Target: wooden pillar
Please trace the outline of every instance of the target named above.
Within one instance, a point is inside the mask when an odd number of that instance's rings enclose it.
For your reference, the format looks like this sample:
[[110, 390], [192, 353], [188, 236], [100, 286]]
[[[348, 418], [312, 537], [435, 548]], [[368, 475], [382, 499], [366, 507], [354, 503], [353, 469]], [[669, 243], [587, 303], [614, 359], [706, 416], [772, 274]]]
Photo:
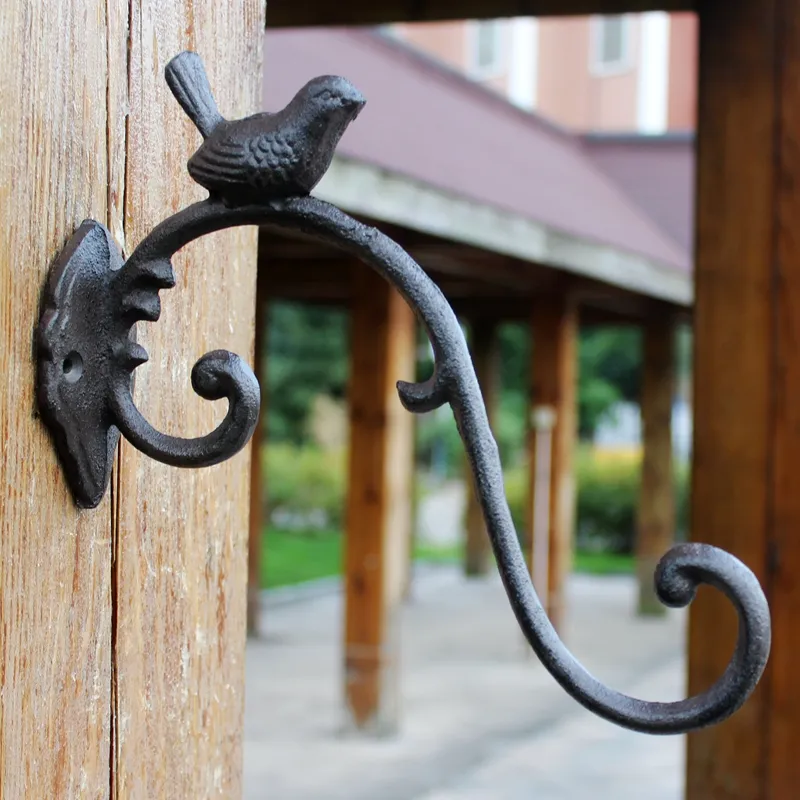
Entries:
[[414, 380], [415, 330], [414, 316], [401, 297], [376, 273], [360, 265], [353, 275], [354, 289], [352, 304], [351, 343], [349, 475], [345, 551], [346, 606], [345, 613], [345, 699], [348, 728], [380, 734], [390, 732], [396, 727], [398, 714], [397, 682], [399, 633], [398, 616], [404, 588], [410, 527], [413, 426], [412, 415], [401, 406], [395, 387], [397, 379]]
[[675, 522], [675, 499], [672, 460], [672, 404], [675, 380], [675, 332], [672, 319], [656, 315], [646, 323], [644, 331], [643, 370], [641, 401], [643, 455], [636, 544], [636, 565], [638, 584], [638, 613], [644, 615], [663, 615], [667, 609], [657, 598], [654, 586], [654, 573], [659, 560], [674, 542]]
[[[499, 396], [499, 373], [497, 327], [496, 321], [491, 319], [477, 318], [471, 322], [469, 340], [472, 359], [488, 414], [490, 423], [494, 426]], [[468, 487], [465, 532], [464, 568], [467, 576], [481, 576], [488, 573], [491, 563], [491, 547], [480, 506], [471, 476], [467, 476]]]
[[264, 447], [266, 443], [267, 347], [268, 306], [265, 291], [267, 266], [263, 264], [259, 270], [256, 295], [255, 318], [254, 372], [261, 386], [261, 413], [251, 441], [250, 500], [248, 551], [247, 635], [255, 638], [259, 635], [261, 616], [261, 577], [262, 545], [267, 518], [265, 512], [267, 495], [263, 465]]
[[[797, 797], [800, 780], [800, 681], [796, 678], [800, 637], [800, 491], [797, 468], [800, 460], [800, 241], [797, 234], [800, 211], [800, 9], [794, 0], [731, 0], [699, 3], [701, 33], [699, 118], [694, 396], [694, 442], [692, 538], [726, 548], [745, 561], [763, 581], [770, 603], [773, 622], [772, 653], [765, 677], [750, 700], [727, 722], [688, 736], [687, 800], [780, 800]], [[690, 609], [689, 688], [694, 693], [706, 688], [721, 674], [731, 654], [738, 626], [730, 604], [715, 591], [704, 591]]]
[[[186, 174], [185, 162], [202, 140], [168, 90], [163, 76], [166, 61], [187, 47], [203, 55], [221, 111], [234, 118], [258, 110], [264, 3], [253, 0], [130, 0], [62, 0], [55, 6], [40, 2], [5, 2], [0, 13], [0, 40], [6, 61], [0, 87], [0, 194], [6, 221], [0, 230], [0, 363], [3, 377], [0, 423], [4, 441], [0, 458], [0, 794], [5, 798], [240, 798], [244, 672], [248, 452], [209, 470], [168, 468], [121, 442], [108, 491], [97, 509], [77, 511], [47, 431], [36, 413], [33, 337], [48, 267], [85, 217], [103, 222], [128, 255], [156, 223], [206, 194]], [[136, 371], [134, 396], [143, 413], [160, 431], [196, 437], [209, 431], [225, 409], [193, 396], [189, 377], [195, 358], [222, 346], [248, 357], [252, 350], [252, 300], [255, 287], [255, 231], [243, 229], [203, 238], [175, 258], [177, 288], [161, 293], [163, 312], [157, 324], [139, 323], [136, 336], [149, 352], [150, 362]]]
[[[403, 580], [402, 599], [406, 602], [411, 601], [413, 594], [415, 554], [418, 535], [417, 525], [419, 506], [419, 500], [418, 483], [416, 474], [417, 454], [417, 427], [419, 418], [417, 414], [412, 414], [411, 472], [409, 493], [410, 501], [409, 521], [406, 568]], [[415, 361], [416, 359], [416, 346], [415, 348]], [[415, 325], [415, 337], [416, 335], [416, 323]]]
[[0, 35], [5, 61], [0, 97], [3, 119], [0, 140], [0, 184], [6, 221], [0, 230], [0, 366], [3, 376], [0, 421], [4, 441], [0, 458], [0, 665], [0, 794], [7, 798], [46, 797], [107, 797], [110, 786], [112, 705], [112, 529], [114, 510], [110, 492], [93, 512], [79, 512], [75, 507], [49, 436], [34, 411], [36, 407], [32, 334], [37, 321], [42, 288], [51, 262], [85, 216], [120, 227], [119, 208], [109, 206], [111, 173], [119, 177], [120, 161], [107, 159], [107, 136], [122, 119], [107, 107], [108, 82], [124, 79], [124, 64], [112, 63], [113, 48], [105, 22], [106, 0], [64, 0], [55, 15], [44, 3], [10, 3], [0, 13]]
[[[113, 781], [113, 797], [184, 798], [237, 797], [241, 794], [250, 448], [217, 466], [205, 469], [176, 469], [157, 462], [122, 442], [116, 484], [114, 587]], [[220, 110], [233, 119], [260, 108], [260, 78], [265, 4], [252, 0], [219, 3], [214, 0], [134, 0], [130, 4], [111, 2], [104, 8], [119, 37], [108, 52], [125, 77], [109, 85], [108, 94], [120, 109], [119, 125], [108, 122], [109, 151], [119, 146], [124, 152], [124, 186], [109, 185], [109, 196], [124, 204], [123, 224], [111, 230], [123, 236], [128, 252], [165, 215], [206, 196], [186, 173], [186, 160], [202, 140], [164, 83], [164, 63], [183, 49], [196, 50], [204, 60]], [[249, 361], [253, 346], [258, 231], [252, 227], [220, 232], [193, 243], [174, 259], [178, 287], [162, 294], [162, 314], [157, 324], [139, 323], [137, 337], [151, 355], [149, 363], [136, 371], [135, 398], [143, 414], [157, 429], [184, 436], [204, 435], [223, 417], [225, 405], [202, 400], [191, 391], [190, 374], [195, 360], [208, 351], [226, 347]]]
[[[535, 563], [534, 525], [541, 502], [547, 505], [547, 592], [543, 600], [551, 620], [557, 629], [563, 628], [565, 583], [571, 569], [572, 557], [575, 495], [573, 469], [573, 457], [577, 428], [576, 400], [577, 382], [577, 312], [567, 298], [549, 298], [534, 306], [531, 322], [531, 331], [533, 340], [531, 373], [531, 424], [536, 416], [540, 423], [549, 422], [553, 429], [547, 433], [548, 424], [532, 425], [529, 437], [530, 484], [527, 517], [527, 553], [532, 576], [542, 571], [542, 565]], [[544, 469], [540, 459], [549, 452], [549, 469]], [[542, 435], [549, 436], [549, 447], [540, 447]], [[549, 477], [548, 481], [536, 480], [543, 474]]]

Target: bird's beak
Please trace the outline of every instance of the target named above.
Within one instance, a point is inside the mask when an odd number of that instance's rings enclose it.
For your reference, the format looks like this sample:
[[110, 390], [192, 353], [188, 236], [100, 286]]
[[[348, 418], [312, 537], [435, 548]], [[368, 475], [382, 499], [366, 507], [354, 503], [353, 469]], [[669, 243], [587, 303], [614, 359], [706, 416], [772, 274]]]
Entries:
[[362, 109], [366, 102], [366, 99], [360, 94], [354, 94], [343, 99], [343, 104], [346, 109], [353, 111], [358, 112]]

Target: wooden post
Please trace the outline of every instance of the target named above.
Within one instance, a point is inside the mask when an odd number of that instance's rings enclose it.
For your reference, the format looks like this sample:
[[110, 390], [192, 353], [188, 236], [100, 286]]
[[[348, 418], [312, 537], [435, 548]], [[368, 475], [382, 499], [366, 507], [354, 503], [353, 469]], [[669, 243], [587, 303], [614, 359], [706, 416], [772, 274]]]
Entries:
[[[418, 535], [417, 525], [419, 506], [418, 482], [416, 474], [417, 452], [417, 434], [418, 416], [412, 413], [411, 473], [409, 493], [410, 498], [409, 525], [406, 558], [406, 568], [403, 580], [402, 598], [404, 602], [411, 601], [413, 594], [415, 554]], [[415, 347], [415, 361], [416, 359], [416, 345]], [[415, 338], [416, 336], [416, 323], [415, 325]]]
[[[115, 616], [112, 753], [114, 797], [181, 798], [239, 797], [241, 793], [250, 447], [224, 463], [207, 469], [175, 469], [148, 458], [123, 442], [114, 494], [118, 501], [114, 543]], [[164, 81], [164, 66], [171, 57], [188, 47], [202, 55], [221, 112], [234, 119], [259, 109], [264, 4], [253, 0], [171, 0], [124, 3], [113, 0], [99, 12], [120, 28], [108, 54], [120, 78], [107, 89], [120, 111], [120, 125], [108, 128], [112, 145], [121, 144], [124, 154], [124, 186], [110, 185], [108, 196], [124, 204], [124, 223], [111, 230], [122, 235], [128, 251], [167, 214], [206, 196], [186, 173], [186, 160], [202, 141], [197, 131], [179, 107]], [[251, 227], [215, 233], [194, 243], [174, 259], [178, 287], [163, 294], [160, 322], [138, 325], [138, 338], [150, 354], [150, 362], [136, 371], [135, 400], [153, 426], [177, 435], [198, 436], [211, 430], [226, 413], [226, 404], [205, 402], [191, 391], [190, 375], [194, 362], [205, 352], [224, 347], [250, 360], [253, 344], [257, 259], [257, 230]], [[84, 53], [86, 36], [75, 46]]]
[[106, 25], [106, 0], [65, 0], [55, 12], [43, 3], [10, 3], [0, 13], [0, 37], [6, 62], [0, 88], [2, 131], [0, 138], [0, 190], [6, 220], [0, 231], [0, 365], [3, 377], [0, 423], [4, 441], [0, 455], [0, 658], [0, 795], [9, 798], [44, 797], [107, 797], [110, 785], [113, 591], [111, 534], [115, 511], [110, 494], [92, 512], [77, 512], [46, 429], [37, 417], [32, 336], [39, 314], [40, 297], [50, 264], [83, 218], [93, 217], [119, 231], [122, 222], [118, 206], [111, 206], [110, 182], [121, 175], [117, 150], [107, 150], [110, 136], [124, 120], [118, 108], [109, 109], [107, 87], [125, 78], [124, 64], [112, 63], [113, 47]]
[[247, 632], [249, 637], [259, 637], [261, 618], [261, 577], [262, 545], [266, 520], [265, 509], [267, 496], [264, 471], [262, 465], [266, 440], [267, 352], [267, 330], [268, 318], [265, 288], [266, 264], [259, 271], [256, 294], [255, 321], [254, 372], [261, 386], [261, 412], [258, 424], [251, 440], [250, 497], [248, 554]]
[[[110, 488], [97, 509], [77, 511], [54, 449], [36, 411], [33, 333], [49, 266], [82, 220], [91, 217], [105, 224], [127, 253], [165, 216], [205, 194], [188, 177], [184, 164], [201, 139], [168, 91], [162, 72], [168, 59], [189, 47], [204, 58], [223, 112], [235, 117], [258, 110], [264, 7], [253, 0], [161, 0], [61, 0], [57, 8], [41, 2], [5, 3], [0, 14], [0, 41], [7, 62], [1, 86], [0, 195], [6, 220], [0, 232], [0, 360], [4, 383], [0, 420], [3, 437], [0, 497], [0, 794], [5, 798], [203, 798], [240, 796], [246, 565], [247, 453], [209, 471], [167, 468], [124, 445], [119, 449]], [[188, 376], [196, 357], [223, 346], [248, 356], [252, 347], [252, 298], [255, 285], [255, 239], [253, 231], [234, 231], [201, 240], [175, 261], [178, 287], [162, 294], [163, 314], [157, 325], [139, 323], [137, 334], [152, 360], [136, 372], [135, 397], [146, 417], [162, 430], [191, 436], [206, 432], [225, 410], [193, 397]]]
[[398, 615], [403, 591], [410, 527], [413, 418], [401, 405], [394, 385], [399, 378], [414, 380], [414, 316], [400, 296], [381, 277], [360, 264], [354, 275], [354, 294], [352, 304], [351, 347], [349, 476], [345, 552], [346, 605], [345, 614], [345, 698], [348, 727], [379, 734], [391, 732], [397, 725]]
[[[470, 324], [470, 351], [489, 418], [490, 424], [494, 425], [499, 391], [499, 374], [497, 328], [497, 322], [492, 319], [477, 318]], [[467, 507], [466, 512], [464, 566], [466, 576], [481, 576], [488, 573], [491, 562], [491, 546], [478, 499], [475, 493], [473, 481], [468, 477]]]
[[[572, 556], [575, 494], [574, 490], [573, 459], [577, 425], [576, 402], [577, 378], [577, 311], [567, 298], [548, 298], [546, 302], [537, 303], [532, 313], [531, 328], [533, 342], [531, 372], [531, 415], [536, 414], [540, 420], [549, 419], [551, 424], [549, 484], [535, 478], [542, 473], [541, 456], [548, 450], [540, 447], [541, 442], [534, 429], [529, 436], [530, 487], [527, 514], [527, 552], [532, 576], [536, 576], [541, 567], [534, 562], [534, 526], [539, 505], [546, 501], [548, 512], [547, 595], [543, 600], [550, 618], [557, 630], [562, 628], [565, 610], [564, 589], [571, 568]], [[546, 434], [546, 425], [540, 425], [540, 434]], [[541, 495], [543, 490], [549, 492], [546, 500]]]
[[[692, 538], [728, 549], [747, 563], [762, 580], [770, 601], [773, 624], [772, 652], [766, 675], [750, 700], [727, 722], [688, 736], [687, 800], [779, 800], [796, 797], [800, 783], [800, 682], [797, 677], [800, 607], [800, 503], [797, 466], [800, 461], [800, 246], [796, 230], [800, 216], [800, 22], [797, 3], [789, 0], [734, 0], [699, 4], [701, 30], [695, 334]], [[705, 690], [722, 672], [732, 652], [737, 632], [736, 618], [728, 602], [715, 591], [704, 591], [691, 607], [689, 641], [689, 691]]]
[[672, 461], [672, 404], [675, 380], [675, 330], [671, 319], [657, 316], [646, 323], [644, 332], [643, 369], [641, 404], [643, 435], [642, 469], [636, 544], [636, 565], [638, 584], [638, 613], [644, 615], [664, 615], [667, 607], [658, 601], [654, 586], [654, 573], [659, 560], [674, 542], [675, 524], [675, 500]]

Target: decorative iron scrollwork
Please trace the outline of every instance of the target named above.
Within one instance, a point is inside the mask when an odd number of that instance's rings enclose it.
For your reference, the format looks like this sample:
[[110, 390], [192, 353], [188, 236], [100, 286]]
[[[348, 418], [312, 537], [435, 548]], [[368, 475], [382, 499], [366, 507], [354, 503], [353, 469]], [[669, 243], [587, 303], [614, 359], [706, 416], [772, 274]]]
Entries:
[[136, 409], [131, 398], [131, 373], [148, 358], [131, 334], [136, 321], [159, 319], [159, 290], [175, 285], [170, 258], [187, 243], [209, 233], [234, 226], [255, 225], [297, 231], [355, 256], [376, 270], [400, 292], [425, 327], [435, 354], [434, 373], [424, 383], [397, 382], [400, 400], [410, 412], [427, 412], [449, 403], [467, 453], [477, 493], [505, 589], [521, 629], [545, 667], [570, 696], [596, 714], [624, 727], [653, 734], [678, 734], [722, 721], [740, 707], [757, 685], [768, 659], [771, 635], [768, 603], [755, 575], [734, 556], [706, 544], [682, 544], [667, 552], [656, 570], [655, 585], [662, 602], [671, 607], [687, 607], [701, 583], [717, 588], [731, 600], [739, 616], [739, 637], [733, 656], [722, 676], [705, 692], [681, 701], [666, 703], [643, 701], [612, 690], [591, 676], [559, 639], [532, 585], [505, 497], [501, 464], [462, 329], [445, 297], [417, 263], [395, 241], [308, 194], [329, 165], [342, 132], [365, 102], [347, 81], [329, 76], [311, 81], [282, 112], [227, 123], [218, 113], [199, 57], [183, 52], [167, 65], [167, 82], [206, 140], [189, 162], [189, 173], [210, 191], [210, 197], [173, 215], [156, 227], [124, 263], [106, 228], [92, 220], [82, 224], [53, 267], [40, 326], [40, 403], [79, 505], [96, 506], [105, 491], [119, 431], [148, 455], [175, 466], [204, 466], [220, 462], [245, 446], [256, 424], [260, 394], [253, 373], [236, 355], [217, 350], [196, 363], [192, 377], [195, 390], [207, 399], [229, 398], [228, 416], [213, 433], [195, 440], [175, 439], [153, 430]]

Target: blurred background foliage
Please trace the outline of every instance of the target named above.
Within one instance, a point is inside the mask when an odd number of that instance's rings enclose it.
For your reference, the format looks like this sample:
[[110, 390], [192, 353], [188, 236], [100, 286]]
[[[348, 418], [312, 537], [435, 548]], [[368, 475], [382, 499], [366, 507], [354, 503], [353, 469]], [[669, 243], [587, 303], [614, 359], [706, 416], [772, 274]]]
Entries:
[[[337, 573], [346, 484], [346, 393], [348, 377], [348, 324], [345, 310], [277, 302], [270, 307], [267, 340], [267, 424], [269, 445], [263, 453], [271, 530], [265, 550], [264, 580], [269, 586], [287, 582], [292, 574], [299, 579]], [[620, 400], [638, 403], [642, 360], [642, 334], [635, 326], [582, 328], [579, 343], [579, 441], [575, 458], [577, 500], [575, 537], [578, 553], [628, 556], [632, 551], [635, 533], [641, 459], [639, 447], [608, 454], [590, 444], [598, 424]], [[527, 325], [506, 323], [499, 328], [501, 393], [494, 428], [504, 466], [507, 494], [517, 529], [522, 536], [527, 479], [526, 451], [527, 377], [531, 357]], [[439, 482], [464, 476], [464, 453], [449, 407], [419, 417], [416, 428], [417, 500]], [[687, 465], [678, 463], [675, 472], [678, 538], [687, 535], [689, 478]], [[691, 339], [688, 330], [681, 329], [677, 341], [677, 369], [680, 381], [690, 375]], [[424, 334], [420, 330], [416, 380], [425, 379], [432, 371], [432, 354]]]

